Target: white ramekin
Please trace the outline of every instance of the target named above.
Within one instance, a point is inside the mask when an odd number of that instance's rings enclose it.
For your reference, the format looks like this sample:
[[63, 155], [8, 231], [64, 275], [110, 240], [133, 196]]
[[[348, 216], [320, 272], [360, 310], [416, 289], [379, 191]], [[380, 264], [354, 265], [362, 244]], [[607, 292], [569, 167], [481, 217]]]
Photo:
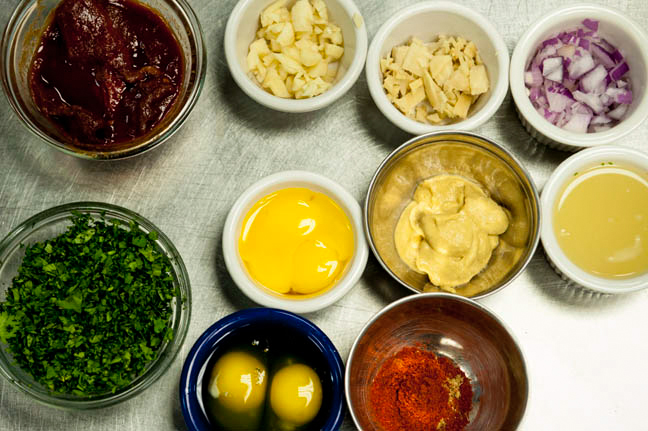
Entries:
[[[641, 27], [618, 10], [594, 4], [576, 4], [553, 10], [536, 21], [520, 38], [511, 58], [510, 73], [510, 85], [512, 94], [520, 120], [530, 135], [542, 143], [561, 150], [574, 151], [584, 147], [591, 147], [616, 142], [640, 125], [648, 115], [648, 96], [646, 90], [648, 79], [648, 38]], [[622, 52], [630, 68], [629, 76], [631, 81], [634, 100], [625, 118], [616, 126], [606, 131], [595, 133], [578, 133], [566, 131], [552, 124], [537, 112], [530, 101], [524, 81], [524, 72], [535, 54], [539, 45], [545, 40], [561, 31], [574, 29], [586, 18], [600, 21], [598, 33], [604, 37]]]
[[287, 99], [275, 96], [263, 89], [249, 73], [246, 59], [250, 44], [254, 41], [259, 25], [260, 13], [275, 0], [239, 0], [230, 15], [226, 25], [224, 41], [225, 54], [230, 72], [238, 86], [250, 97], [262, 105], [282, 112], [297, 113], [314, 111], [328, 106], [346, 93], [357, 80], [362, 70], [366, 56], [368, 41], [366, 27], [358, 7], [350, 0], [325, 0], [329, 13], [329, 20], [341, 28], [344, 40], [344, 52], [336, 80], [331, 88], [319, 96], [306, 99]]
[[[502, 104], [508, 89], [508, 79], [509, 57], [507, 48], [500, 34], [487, 18], [472, 9], [453, 2], [441, 1], [427, 1], [405, 8], [395, 14], [381, 26], [372, 41], [367, 55], [366, 74], [369, 90], [374, 101], [382, 113], [395, 125], [405, 131], [415, 135], [420, 135], [436, 131], [459, 130], [471, 130], [488, 121]], [[464, 120], [445, 125], [428, 125], [409, 118], [396, 108], [389, 100], [383, 88], [383, 77], [380, 67], [380, 59], [388, 55], [393, 47], [407, 43], [412, 36], [418, 38], [425, 42], [432, 42], [441, 34], [462, 37], [475, 43], [486, 67], [490, 84], [490, 90], [481, 96], [470, 111], [468, 117]]]
[[[332, 304], [347, 294], [360, 278], [367, 263], [368, 255], [368, 247], [364, 234], [361, 208], [353, 196], [337, 183], [321, 175], [305, 171], [284, 171], [263, 178], [244, 191], [234, 204], [227, 217], [224, 228], [222, 245], [225, 263], [232, 278], [243, 293], [252, 300], [264, 306], [278, 308], [298, 313], [307, 313], [319, 310]], [[335, 201], [345, 212], [353, 228], [355, 247], [353, 258], [348, 264], [344, 274], [333, 287], [319, 295], [305, 299], [293, 299], [281, 297], [269, 292], [250, 277], [238, 252], [238, 243], [244, 218], [252, 206], [261, 198], [275, 191], [290, 187], [304, 187], [326, 195]]]
[[581, 172], [587, 168], [609, 162], [623, 166], [634, 167], [642, 171], [648, 171], [648, 154], [633, 149], [617, 146], [605, 145], [595, 148], [590, 148], [579, 152], [566, 159], [553, 173], [545, 185], [541, 195], [541, 216], [543, 220], [541, 231], [541, 239], [547, 259], [552, 266], [563, 279], [572, 281], [581, 286], [597, 292], [611, 294], [631, 292], [648, 287], [648, 272], [630, 279], [618, 280], [598, 277], [583, 270], [570, 261], [560, 247], [554, 233], [554, 207], [567, 183], [573, 178], [575, 172]]

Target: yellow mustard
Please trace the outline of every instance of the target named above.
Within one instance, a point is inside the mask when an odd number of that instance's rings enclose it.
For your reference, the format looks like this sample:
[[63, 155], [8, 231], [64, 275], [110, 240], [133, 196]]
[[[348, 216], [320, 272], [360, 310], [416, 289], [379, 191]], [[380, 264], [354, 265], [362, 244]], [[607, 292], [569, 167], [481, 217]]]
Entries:
[[334, 201], [324, 194], [304, 188], [286, 188], [267, 195], [257, 202], [249, 211], [244, 220], [239, 243], [239, 253], [250, 276], [260, 284], [276, 293], [288, 295], [309, 295], [320, 293], [334, 284], [344, 272], [346, 266], [353, 256], [354, 246], [354, 238], [353, 229], [346, 214]]

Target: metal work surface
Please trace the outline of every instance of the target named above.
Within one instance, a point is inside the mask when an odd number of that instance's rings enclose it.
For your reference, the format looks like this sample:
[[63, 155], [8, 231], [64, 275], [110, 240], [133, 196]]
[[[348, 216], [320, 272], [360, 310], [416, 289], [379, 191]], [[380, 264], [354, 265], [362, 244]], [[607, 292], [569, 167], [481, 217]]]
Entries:
[[[336, 180], [362, 202], [375, 169], [389, 152], [410, 137], [388, 122], [376, 108], [368, 92], [364, 74], [348, 94], [327, 109], [307, 114], [283, 114], [264, 108], [246, 96], [233, 82], [224, 59], [223, 32], [235, 0], [191, 0], [203, 27], [208, 51], [208, 72], [202, 96], [186, 124], [169, 142], [146, 154], [116, 162], [82, 161], [50, 148], [27, 131], [14, 114], [5, 98], [0, 109], [0, 238], [25, 219], [54, 205], [83, 200], [102, 201], [124, 206], [148, 218], [170, 237], [185, 260], [192, 282], [193, 302], [191, 325], [183, 349], [167, 373], [142, 395], [116, 406], [97, 411], [64, 412], [36, 404], [4, 380], [0, 381], [0, 430], [124, 430], [185, 430], [178, 399], [178, 382], [183, 361], [195, 340], [213, 322], [238, 309], [255, 306], [241, 295], [226, 271], [221, 252], [221, 235], [226, 214], [239, 194], [259, 178], [288, 168], [315, 171]], [[541, 247], [526, 270], [512, 285], [480, 301], [502, 318], [516, 336], [526, 357], [531, 392], [522, 430], [646, 430], [645, 405], [648, 400], [648, 374], [642, 371], [648, 358], [648, 290], [624, 296], [596, 296], [562, 282], [545, 261]], [[373, 314], [390, 302], [411, 292], [393, 282], [371, 255], [363, 278], [345, 298], [323, 311], [306, 315], [332, 339], [344, 359], [361, 328]], [[477, 131], [513, 151], [541, 189], [551, 172], [568, 154], [552, 150], [532, 140], [519, 123], [509, 94], [495, 116]], [[510, 52], [527, 26], [541, 15], [566, 2], [518, 0], [462, 0], [465, 4], [486, 15], [503, 35]], [[357, 0], [371, 38], [387, 17], [416, 0]], [[648, 22], [648, 4], [645, 0], [607, 1], [643, 25]], [[619, 143], [648, 152], [648, 123]], [[2, 0], [0, 23], [3, 29], [18, 0]], [[342, 430], [355, 429], [348, 416]]]

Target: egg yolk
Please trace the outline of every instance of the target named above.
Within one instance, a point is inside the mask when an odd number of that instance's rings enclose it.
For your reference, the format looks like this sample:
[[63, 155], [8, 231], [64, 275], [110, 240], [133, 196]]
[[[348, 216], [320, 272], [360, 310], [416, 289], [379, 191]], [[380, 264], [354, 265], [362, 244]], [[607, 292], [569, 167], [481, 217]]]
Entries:
[[267, 387], [267, 373], [265, 365], [253, 355], [243, 352], [233, 352], [225, 353], [213, 367], [208, 388], [210, 410], [212, 414], [226, 429], [235, 430], [244, 428], [253, 430], [260, 421], [262, 417]]
[[342, 274], [354, 251], [354, 239], [352, 227], [344, 211], [326, 195], [303, 188], [286, 188], [265, 196], [252, 207], [245, 217], [239, 243], [239, 253], [251, 277], [267, 288], [281, 294], [295, 294], [306, 295], [313, 294], [333, 285]]
[[270, 405], [277, 417], [287, 425], [298, 427], [306, 424], [315, 418], [321, 406], [322, 400], [322, 389], [320, 379], [313, 369], [303, 364], [292, 364], [281, 369], [273, 376], [270, 391]]

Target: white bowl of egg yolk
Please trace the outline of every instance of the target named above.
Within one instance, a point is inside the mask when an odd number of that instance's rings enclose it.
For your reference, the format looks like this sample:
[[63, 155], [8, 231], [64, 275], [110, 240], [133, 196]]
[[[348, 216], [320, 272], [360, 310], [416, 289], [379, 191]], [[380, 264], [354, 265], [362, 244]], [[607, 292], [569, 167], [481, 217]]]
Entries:
[[263, 178], [245, 190], [232, 207], [225, 222], [223, 237], [223, 251], [225, 263], [232, 278], [243, 293], [258, 304], [299, 313], [314, 312], [330, 305], [342, 298], [357, 283], [367, 263], [368, 248], [362, 227], [362, 213], [358, 202], [339, 184], [321, 175], [305, 171], [284, 171]]
[[581, 151], [565, 160], [554, 172], [545, 185], [541, 198], [542, 219], [541, 238], [548, 260], [560, 276], [590, 290], [606, 294], [625, 293], [648, 287], [648, 154], [633, 149], [617, 146], [602, 146]]

